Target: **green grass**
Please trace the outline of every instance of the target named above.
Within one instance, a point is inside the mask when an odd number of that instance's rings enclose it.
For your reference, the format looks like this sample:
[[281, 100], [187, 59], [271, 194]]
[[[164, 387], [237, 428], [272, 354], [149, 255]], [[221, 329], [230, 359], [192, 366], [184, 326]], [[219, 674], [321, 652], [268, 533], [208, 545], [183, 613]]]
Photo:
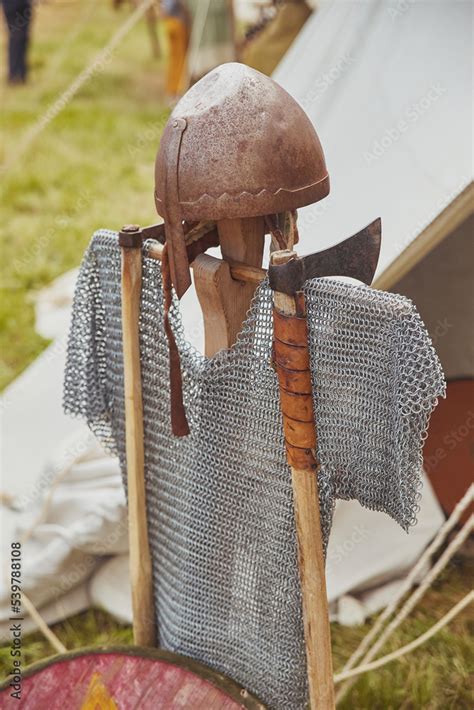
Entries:
[[[117, 623], [110, 615], [99, 609], [92, 609], [73, 616], [51, 627], [68, 651], [93, 645], [127, 645], [132, 643], [133, 639], [132, 627]], [[23, 640], [22, 652], [23, 656], [22, 662], [24, 667], [55, 654], [55, 650], [40, 632], [27, 635]], [[10, 646], [2, 646], [0, 650], [0, 678], [4, 678], [11, 670]]]
[[[129, 13], [125, 10], [115, 14], [104, 1], [38, 3], [33, 35], [31, 83], [25, 88], [3, 89], [0, 98], [0, 165], [14, 164], [2, 177], [0, 236], [2, 263], [0, 275], [0, 389], [14, 379], [48, 344], [35, 333], [32, 295], [60, 274], [77, 265], [93, 231], [101, 227], [117, 228], [126, 222], [150, 223], [155, 220], [153, 200], [153, 162], [162, 127], [168, 113], [162, 102], [162, 66], [152, 59], [144, 24], [140, 23], [125, 39], [103, 71], [93, 76], [58, 117], [40, 134], [24, 155], [19, 152], [24, 136], [103, 45]], [[446, 629], [408, 657], [361, 677], [342, 706], [344, 710], [472, 708], [467, 669], [474, 667], [469, 637], [469, 614], [467, 610]], [[472, 577], [466, 557], [457, 559], [384, 649], [384, 653], [397, 648], [426, 630], [466, 593]], [[100, 610], [90, 610], [53, 626], [55, 632], [68, 649], [94, 644], [129, 643], [132, 637], [130, 628], [120, 625]], [[338, 671], [370, 626], [351, 629], [332, 626], [335, 667]], [[54, 651], [40, 633], [32, 634], [24, 638], [24, 662], [30, 663], [50, 655]], [[0, 650], [2, 673], [8, 669], [8, 647]]]
[[[25, 135], [104, 45], [128, 15], [128, 10], [113, 13], [109, 3], [86, 0], [72, 3], [39, 3], [33, 28], [33, 41], [30, 55], [32, 70], [28, 86], [1, 89], [0, 145], [1, 195], [0, 241], [2, 253], [0, 277], [0, 389], [9, 384], [48, 344], [35, 333], [32, 295], [63, 272], [77, 265], [93, 231], [101, 227], [119, 228], [125, 222], [150, 223], [156, 219], [153, 198], [153, 163], [162, 128], [169, 112], [162, 103], [162, 65], [152, 59], [144, 22], [140, 22], [115, 51], [103, 70], [96, 72], [58, 116], [41, 132], [24, 153], [22, 147]], [[3, 37], [1, 52], [5, 52]]]

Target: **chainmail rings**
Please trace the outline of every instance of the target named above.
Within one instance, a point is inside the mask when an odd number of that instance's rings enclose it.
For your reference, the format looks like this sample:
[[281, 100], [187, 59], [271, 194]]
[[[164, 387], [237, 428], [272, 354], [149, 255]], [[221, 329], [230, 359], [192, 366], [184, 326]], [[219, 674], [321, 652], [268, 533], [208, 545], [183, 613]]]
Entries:
[[[168, 346], [163, 323], [163, 298], [160, 263], [147, 256], [149, 243], [145, 243], [140, 323], [148, 528], [152, 554], [156, 611], [161, 646], [199, 660], [237, 680], [273, 708], [291, 710], [303, 708], [307, 695], [305, 657], [290, 474], [286, 461], [277, 380], [271, 364], [272, 324], [272, 295], [266, 281], [259, 286], [236, 346], [209, 359], [197, 353], [185, 340], [177, 300], [169, 315], [181, 358], [184, 400], [191, 433], [186, 438], [174, 438], [170, 426]], [[415, 522], [421, 465], [421, 450], [431, 410], [444, 390], [442, 370], [425, 329], [412, 303], [403, 297], [322, 278], [305, 283], [320, 465], [320, 502], [324, 538], [327, 543], [336, 498], [355, 498], [367, 507], [387, 512], [406, 529]], [[120, 256], [117, 233], [102, 231], [95, 234], [82, 263], [75, 294], [66, 368], [64, 403], [66, 412], [84, 417], [101, 442], [119, 456], [125, 477], [125, 423], [121, 321]]]

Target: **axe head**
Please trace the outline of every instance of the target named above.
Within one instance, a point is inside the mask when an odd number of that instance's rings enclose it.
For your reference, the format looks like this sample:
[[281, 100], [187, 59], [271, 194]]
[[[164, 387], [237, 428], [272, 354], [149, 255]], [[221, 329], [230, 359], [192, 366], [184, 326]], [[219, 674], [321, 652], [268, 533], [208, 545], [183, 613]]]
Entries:
[[306, 280], [314, 278], [332, 276], [342, 276], [354, 278], [368, 285], [372, 283], [379, 257], [381, 241], [381, 219], [378, 218], [356, 234], [326, 250], [302, 257], [295, 256], [284, 264], [271, 264], [268, 269], [269, 283], [272, 290], [294, 296], [302, 287]]

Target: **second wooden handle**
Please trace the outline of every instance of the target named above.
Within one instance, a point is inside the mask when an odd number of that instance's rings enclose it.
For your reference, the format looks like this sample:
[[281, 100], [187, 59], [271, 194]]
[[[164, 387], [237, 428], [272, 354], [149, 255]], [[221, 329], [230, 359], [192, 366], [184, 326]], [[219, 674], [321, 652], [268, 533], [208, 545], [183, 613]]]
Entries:
[[153, 594], [151, 557], [148, 538], [144, 464], [144, 432], [139, 337], [139, 325], [142, 267], [142, 252], [140, 246], [135, 248], [122, 247], [122, 315], [126, 432], [126, 446], [130, 563], [134, 641], [137, 646], [156, 646], [156, 630]]

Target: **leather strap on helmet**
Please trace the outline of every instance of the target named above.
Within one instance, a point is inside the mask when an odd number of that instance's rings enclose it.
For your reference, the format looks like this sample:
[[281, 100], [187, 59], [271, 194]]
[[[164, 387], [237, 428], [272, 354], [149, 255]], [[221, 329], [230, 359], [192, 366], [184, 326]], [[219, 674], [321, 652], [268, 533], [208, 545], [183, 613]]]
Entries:
[[[163, 251], [161, 266], [164, 300], [164, 325], [168, 343], [169, 359], [170, 391], [171, 424], [173, 434], [178, 437], [189, 435], [189, 426], [187, 420], [183, 401], [182, 380], [180, 356], [169, 318], [169, 312], [172, 301], [172, 295], [169, 253], [169, 245], [166, 241]], [[195, 259], [197, 255], [203, 253], [209, 248], [219, 246], [218, 230], [214, 228], [205, 233], [202, 237], [187, 246], [187, 258], [190, 264]]]
[[178, 179], [179, 154], [183, 132], [186, 128], [186, 121], [182, 118], [178, 118], [173, 121], [168, 147], [168, 157], [165, 181], [166, 198], [163, 202], [162, 207], [164, 214], [166, 241], [170, 267], [171, 281], [179, 299], [191, 285], [191, 279], [189, 263], [186, 251], [185, 238], [182, 223], [182, 216], [179, 202]]
[[180, 357], [176, 342], [169, 318], [169, 311], [172, 301], [171, 280], [169, 254], [169, 245], [168, 242], [164, 246], [161, 269], [163, 283], [164, 303], [164, 325], [168, 343], [169, 358], [170, 392], [171, 422], [173, 434], [179, 437], [189, 435], [189, 428], [187, 420], [183, 401], [182, 382], [182, 377], [180, 363]]

